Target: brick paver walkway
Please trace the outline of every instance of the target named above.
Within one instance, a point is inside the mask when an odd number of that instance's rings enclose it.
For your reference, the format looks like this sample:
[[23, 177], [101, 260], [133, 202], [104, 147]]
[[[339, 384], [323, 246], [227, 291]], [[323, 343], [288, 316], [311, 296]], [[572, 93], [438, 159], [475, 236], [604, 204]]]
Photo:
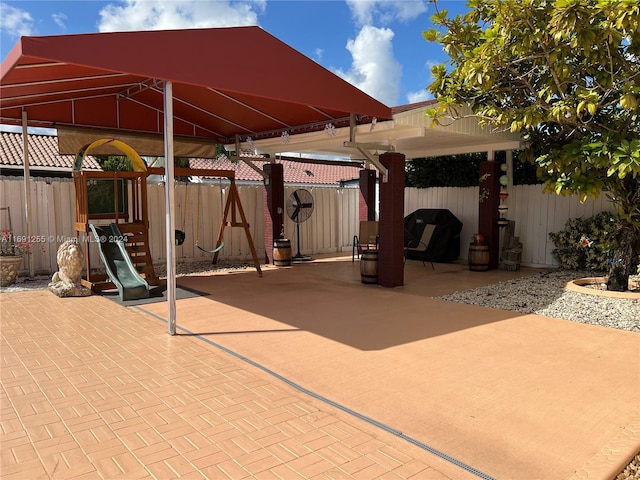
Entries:
[[168, 336], [165, 324], [135, 308], [125, 308], [99, 296], [59, 299], [48, 290], [0, 294], [1, 330], [1, 432], [0, 475], [2, 479], [69, 478], [253, 478], [276, 479], [315, 478], [333, 479], [468, 478], [470, 474], [396, 437], [303, 394], [193, 336]]

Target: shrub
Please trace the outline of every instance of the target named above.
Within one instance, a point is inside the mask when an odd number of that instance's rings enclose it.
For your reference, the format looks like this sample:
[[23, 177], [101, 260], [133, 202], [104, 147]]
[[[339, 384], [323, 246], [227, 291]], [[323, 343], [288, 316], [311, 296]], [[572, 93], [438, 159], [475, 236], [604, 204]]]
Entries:
[[610, 261], [614, 248], [614, 241], [615, 233], [620, 223], [619, 217], [615, 214], [604, 212], [588, 218], [581, 217], [570, 219], [565, 223], [565, 227], [563, 231], [548, 233], [556, 248], [552, 252], [553, 257], [559, 262], [561, 268], [571, 270], [587, 270], [597, 272], [607, 272], [610, 267]]

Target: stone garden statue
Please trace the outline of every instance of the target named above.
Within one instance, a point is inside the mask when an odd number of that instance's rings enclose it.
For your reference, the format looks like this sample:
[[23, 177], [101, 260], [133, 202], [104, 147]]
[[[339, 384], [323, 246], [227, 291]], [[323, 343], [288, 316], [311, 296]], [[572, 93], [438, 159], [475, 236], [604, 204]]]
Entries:
[[75, 297], [91, 295], [91, 290], [81, 285], [82, 272], [84, 261], [84, 255], [77, 241], [73, 239], [64, 242], [59, 248], [57, 254], [58, 271], [54, 273], [52, 280], [48, 286], [49, 290], [60, 297]]

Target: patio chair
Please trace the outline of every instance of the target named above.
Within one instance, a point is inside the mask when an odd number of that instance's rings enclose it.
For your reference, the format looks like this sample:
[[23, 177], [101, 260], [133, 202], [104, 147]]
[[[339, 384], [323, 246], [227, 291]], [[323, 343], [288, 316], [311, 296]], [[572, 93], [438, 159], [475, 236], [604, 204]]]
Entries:
[[408, 252], [414, 252], [418, 253], [424, 265], [425, 265], [427, 259], [430, 263], [434, 271], [435, 268], [429, 252], [429, 244], [436, 226], [432, 224], [426, 224], [420, 239], [416, 239], [406, 227], [405, 230], [404, 244], [405, 262]]
[[359, 259], [364, 250], [377, 249], [378, 245], [379, 236], [378, 232], [379, 228], [379, 221], [361, 221], [359, 227], [359, 231], [358, 235], [355, 235], [353, 240], [352, 255], [352, 262], [355, 260], [356, 254]]

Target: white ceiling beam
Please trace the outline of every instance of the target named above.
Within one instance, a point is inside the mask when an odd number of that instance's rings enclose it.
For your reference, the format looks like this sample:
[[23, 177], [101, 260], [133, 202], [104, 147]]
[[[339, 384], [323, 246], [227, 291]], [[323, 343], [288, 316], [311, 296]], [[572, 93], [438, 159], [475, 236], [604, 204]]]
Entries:
[[378, 157], [374, 156], [370, 151], [360, 148], [356, 149], [365, 156], [369, 162], [375, 166], [379, 171], [381, 175], [382, 183], [386, 183], [388, 179], [388, 169], [380, 162]]
[[486, 152], [490, 150], [499, 151], [519, 150], [522, 145], [518, 142], [507, 142], [499, 144], [494, 143], [490, 144], [484, 144], [479, 142], [466, 144], [462, 143], [458, 146], [453, 147], [430, 148], [427, 144], [423, 150], [414, 147], [405, 149], [400, 146], [398, 148], [408, 159], [428, 157], [444, 156], [483, 152]]
[[236, 150], [235, 148], [236, 155], [232, 156], [231, 159], [233, 161], [242, 161], [260, 175], [261, 175], [263, 179], [267, 179], [268, 175], [261, 169], [254, 164], [250, 159], [244, 158], [240, 156], [240, 136], [236, 134], [235, 139], [236, 139], [235, 144]]
[[355, 114], [350, 114], [349, 139], [350, 140], [343, 143], [343, 147], [356, 148], [372, 164], [379, 170], [383, 182], [386, 183], [388, 179], [388, 169], [380, 162], [378, 157], [374, 156], [369, 149], [384, 150], [394, 149], [388, 145], [376, 144], [358, 143], [356, 140], [356, 132], [357, 128]]
[[371, 143], [364, 143], [345, 141], [343, 144], [344, 147], [353, 148], [360, 148], [372, 150], [395, 151], [395, 147], [393, 144]]

